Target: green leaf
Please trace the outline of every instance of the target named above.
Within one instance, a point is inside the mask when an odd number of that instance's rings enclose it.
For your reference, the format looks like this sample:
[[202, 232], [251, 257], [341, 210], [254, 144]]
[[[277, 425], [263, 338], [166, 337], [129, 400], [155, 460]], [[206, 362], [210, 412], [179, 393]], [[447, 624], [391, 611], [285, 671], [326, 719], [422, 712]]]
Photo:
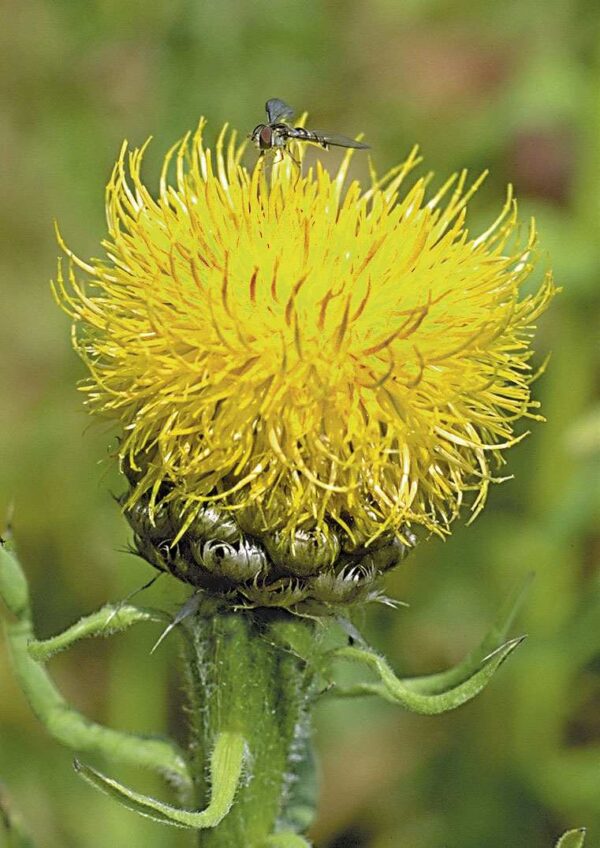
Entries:
[[362, 663], [370, 667], [380, 678], [380, 683], [364, 683], [337, 693], [347, 696], [356, 696], [370, 694], [376, 694], [413, 712], [429, 715], [439, 714], [456, 708], [472, 699], [485, 687], [501, 664], [526, 637], [519, 637], [505, 643], [485, 658], [477, 670], [461, 683], [437, 694], [425, 694], [415, 691], [396, 676], [384, 658], [369, 649], [350, 647], [339, 648], [332, 652], [334, 656]]
[[32, 640], [29, 644], [29, 653], [32, 658], [39, 661], [47, 661], [55, 654], [71, 646], [81, 639], [100, 636], [105, 637], [124, 630], [136, 623], [152, 621], [170, 621], [168, 616], [157, 611], [138, 607], [131, 604], [117, 604], [105, 606], [96, 612], [83, 618], [63, 632], [45, 640]]
[[[163, 738], [114, 730], [91, 721], [68, 704], [57, 689], [43, 665], [32, 658], [29, 649], [30, 644], [35, 642], [32, 624], [28, 613], [23, 612], [17, 621], [4, 625], [13, 667], [20, 686], [32, 710], [53, 737], [71, 749], [81, 752], [97, 753], [127, 763], [149, 768], [159, 772], [182, 790], [190, 786], [190, 780], [187, 762], [182, 752], [174, 742]], [[0, 571], [16, 570], [23, 574], [14, 556], [6, 569], [6, 558], [0, 561]]]
[[579, 828], [567, 832], [557, 841], [555, 848], [583, 848], [586, 832], [586, 828]]
[[178, 808], [129, 789], [116, 781], [77, 761], [74, 764], [77, 772], [89, 783], [112, 797], [128, 809], [162, 823], [192, 829], [203, 829], [217, 826], [227, 814], [233, 804], [246, 758], [246, 742], [240, 734], [229, 732], [222, 732], [217, 738], [211, 759], [211, 798], [208, 807], [202, 811], [195, 811]]
[[523, 602], [534, 575], [531, 571], [516, 589], [509, 596], [500, 611], [493, 625], [479, 646], [462, 661], [447, 671], [430, 675], [399, 680], [390, 669], [386, 661], [366, 646], [337, 649], [333, 655], [364, 662], [372, 667], [380, 676], [381, 684], [364, 683], [344, 689], [338, 688], [333, 690], [334, 696], [353, 697], [376, 694], [401, 705], [410, 710], [427, 714], [433, 714], [456, 708], [471, 699], [483, 689], [503, 661], [525, 637], [505, 642], [506, 637]]
[[439, 673], [418, 677], [403, 679], [404, 685], [423, 694], [437, 694], [448, 690], [467, 680], [480, 668], [486, 657], [490, 656], [496, 649], [504, 643], [527, 594], [534, 577], [534, 572], [529, 572], [522, 581], [508, 597], [499, 612], [492, 626], [478, 647], [468, 654], [466, 658], [449, 670]]

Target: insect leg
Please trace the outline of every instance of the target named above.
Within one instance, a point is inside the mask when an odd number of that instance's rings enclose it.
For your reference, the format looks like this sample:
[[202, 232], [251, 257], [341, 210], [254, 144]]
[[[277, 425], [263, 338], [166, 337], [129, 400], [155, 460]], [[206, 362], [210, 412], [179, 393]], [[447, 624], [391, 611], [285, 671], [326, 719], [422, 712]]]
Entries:
[[300, 169], [301, 169], [301, 162], [295, 158], [292, 154], [289, 149], [286, 148], [285, 151], [294, 164]]

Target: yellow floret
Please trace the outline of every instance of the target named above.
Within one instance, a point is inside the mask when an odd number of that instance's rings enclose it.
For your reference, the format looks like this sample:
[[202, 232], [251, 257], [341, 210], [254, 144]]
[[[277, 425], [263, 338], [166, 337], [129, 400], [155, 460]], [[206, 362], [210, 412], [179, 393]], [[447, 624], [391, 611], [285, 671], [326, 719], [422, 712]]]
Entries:
[[290, 159], [273, 164], [270, 175], [261, 164], [250, 171], [240, 163], [244, 147], [224, 129], [213, 154], [203, 145], [203, 121], [194, 136], [185, 138], [166, 157], [157, 198], [151, 195], [139, 175], [144, 150], [122, 151], [107, 189], [108, 235], [104, 259], [85, 262], [71, 254], [68, 280], [59, 272], [56, 294], [73, 319], [75, 346], [91, 372], [83, 388], [90, 408], [116, 420], [122, 433], [120, 460], [140, 473], [129, 503], [145, 494], [172, 501], [190, 522], [200, 506], [210, 500], [237, 512], [241, 523], [258, 532], [338, 525], [359, 543], [388, 530], [416, 524], [438, 533], [447, 532], [467, 493], [474, 514], [483, 507], [494, 469], [503, 463], [503, 450], [516, 442], [515, 425], [523, 417], [536, 418], [537, 403], [531, 399], [531, 342], [535, 321], [555, 293], [550, 274], [536, 293], [522, 296], [521, 289], [532, 268], [535, 231], [532, 224], [524, 246], [512, 247], [518, 212], [510, 193], [498, 218], [486, 232], [474, 238], [465, 227], [466, 204], [480, 182], [466, 190], [466, 174], [455, 175], [429, 198], [426, 177], [404, 189], [407, 176], [419, 160], [414, 150], [402, 165], [364, 190], [357, 182], [346, 183], [351, 151], [335, 175], [318, 164], [303, 174]]

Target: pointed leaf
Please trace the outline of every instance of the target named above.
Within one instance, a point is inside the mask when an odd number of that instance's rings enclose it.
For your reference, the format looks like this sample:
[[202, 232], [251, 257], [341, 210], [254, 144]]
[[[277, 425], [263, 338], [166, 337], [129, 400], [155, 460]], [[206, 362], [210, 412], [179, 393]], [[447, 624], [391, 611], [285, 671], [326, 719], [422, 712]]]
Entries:
[[116, 781], [75, 760], [75, 768], [87, 782], [109, 795], [128, 809], [162, 823], [192, 829], [212, 828], [219, 824], [231, 808], [244, 766], [246, 745], [242, 735], [223, 731], [217, 738], [211, 761], [211, 798], [208, 807], [202, 811], [195, 811], [178, 808], [129, 789]]
[[583, 848], [586, 832], [586, 828], [578, 828], [580, 829], [571, 830], [565, 833], [556, 844], [555, 848]]
[[105, 606], [93, 614], [84, 617], [61, 633], [53, 637], [43, 640], [32, 640], [29, 644], [29, 652], [32, 658], [41, 662], [46, 661], [55, 654], [68, 648], [81, 639], [100, 636], [107, 637], [117, 632], [122, 631], [139, 622], [170, 621], [169, 617], [163, 613], [154, 610], [138, 607], [132, 604], [117, 604]]
[[425, 694], [438, 694], [458, 685], [468, 679], [480, 668], [485, 658], [506, 641], [508, 633], [526, 596], [534, 577], [534, 572], [529, 572], [522, 581], [508, 597], [499, 612], [493, 625], [477, 648], [472, 651], [467, 657], [455, 666], [444, 672], [423, 676], [403, 679], [404, 685], [418, 692]]
[[475, 697], [488, 683], [498, 668], [510, 653], [522, 642], [525, 637], [520, 637], [507, 642], [487, 657], [475, 672], [467, 679], [458, 685], [436, 694], [422, 694], [409, 687], [395, 675], [385, 659], [369, 649], [353, 647], [345, 647], [334, 650], [333, 656], [360, 662], [369, 666], [380, 678], [380, 683], [366, 683], [335, 693], [347, 696], [356, 696], [368, 694], [376, 694], [413, 712], [429, 715], [439, 714], [458, 707]]

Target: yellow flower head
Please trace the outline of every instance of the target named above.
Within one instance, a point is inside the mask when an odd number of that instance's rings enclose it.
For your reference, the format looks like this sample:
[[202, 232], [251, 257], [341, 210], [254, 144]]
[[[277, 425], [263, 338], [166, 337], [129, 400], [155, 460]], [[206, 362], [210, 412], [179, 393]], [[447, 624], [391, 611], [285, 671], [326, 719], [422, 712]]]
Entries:
[[[412, 524], [443, 534], [458, 514], [466, 493], [475, 514], [482, 508], [495, 469], [503, 463], [503, 451], [517, 441], [514, 428], [521, 417], [534, 418], [530, 341], [536, 320], [555, 292], [549, 276], [537, 292], [523, 295], [521, 289], [531, 270], [535, 233], [532, 225], [526, 243], [515, 247], [516, 206], [510, 195], [494, 224], [475, 237], [465, 227], [466, 204], [480, 182], [466, 189], [466, 174], [456, 175], [428, 196], [428, 177], [404, 186], [418, 160], [416, 153], [365, 190], [347, 179], [351, 153], [333, 176], [319, 164], [304, 173], [289, 159], [247, 170], [234, 133], [222, 132], [213, 155], [203, 144], [203, 121], [193, 137], [186, 136], [166, 157], [157, 198], [146, 189], [140, 174], [144, 150], [122, 151], [107, 189], [108, 239], [103, 243], [106, 258], [84, 262], [72, 254], [68, 281], [58, 274], [57, 296], [73, 318], [75, 346], [91, 372], [84, 386], [90, 408], [116, 420], [123, 434], [118, 454], [134, 482], [129, 507], [146, 497], [154, 510], [163, 501], [178, 509], [184, 531], [208, 502], [230, 511], [251, 534], [341, 531], [350, 546], [366, 545], [388, 531], [403, 536]], [[77, 279], [76, 268], [86, 273], [87, 283]]]

